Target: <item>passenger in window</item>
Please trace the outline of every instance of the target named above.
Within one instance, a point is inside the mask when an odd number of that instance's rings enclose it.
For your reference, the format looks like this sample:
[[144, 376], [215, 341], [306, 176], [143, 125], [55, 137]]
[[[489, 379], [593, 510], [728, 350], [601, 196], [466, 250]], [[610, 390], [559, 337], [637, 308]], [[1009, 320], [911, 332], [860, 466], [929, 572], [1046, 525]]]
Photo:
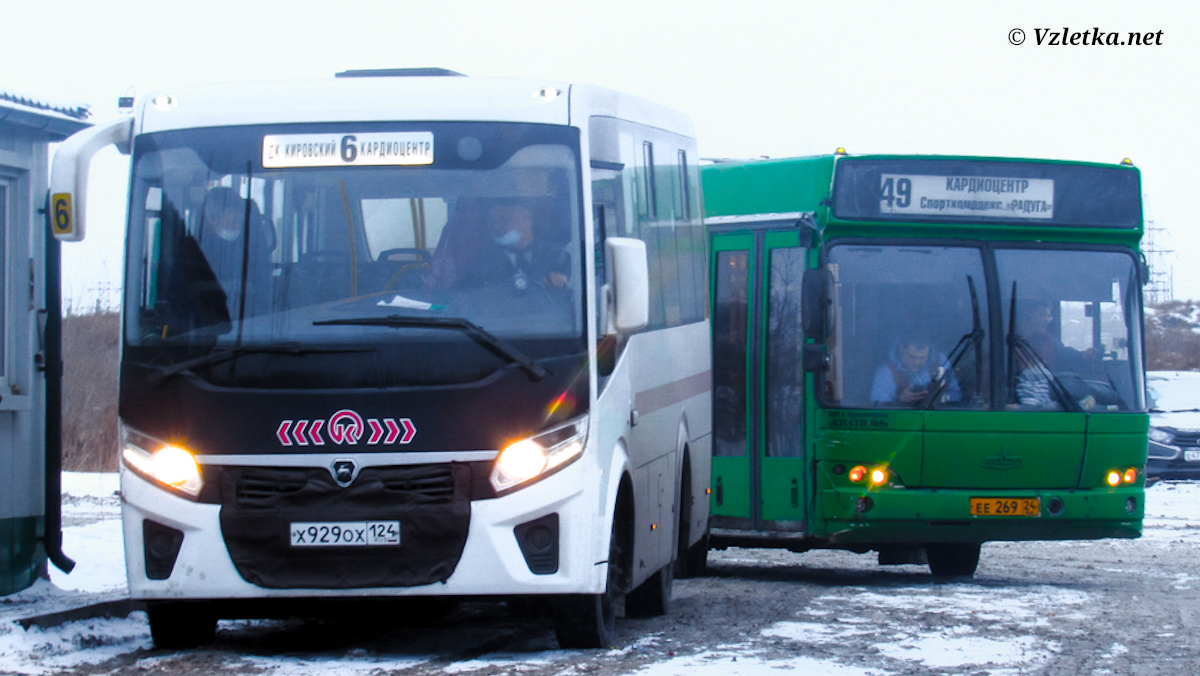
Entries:
[[961, 401], [962, 392], [952, 369], [942, 353], [935, 351], [930, 340], [919, 336], [909, 336], [898, 342], [892, 349], [887, 361], [877, 369], [872, 387], [871, 397], [872, 403], [896, 403], [916, 405], [923, 401], [932, 389], [940, 386], [944, 381], [945, 386], [938, 398], [938, 402]]

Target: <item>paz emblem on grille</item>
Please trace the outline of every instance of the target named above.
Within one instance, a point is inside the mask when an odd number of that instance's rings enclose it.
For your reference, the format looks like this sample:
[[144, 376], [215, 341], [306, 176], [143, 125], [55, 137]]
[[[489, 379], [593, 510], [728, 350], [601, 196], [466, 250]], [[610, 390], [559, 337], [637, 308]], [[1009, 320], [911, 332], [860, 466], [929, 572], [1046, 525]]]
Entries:
[[355, 479], [357, 472], [357, 465], [351, 460], [337, 460], [331, 465], [330, 469], [333, 477], [338, 484], [343, 487], [349, 486]]

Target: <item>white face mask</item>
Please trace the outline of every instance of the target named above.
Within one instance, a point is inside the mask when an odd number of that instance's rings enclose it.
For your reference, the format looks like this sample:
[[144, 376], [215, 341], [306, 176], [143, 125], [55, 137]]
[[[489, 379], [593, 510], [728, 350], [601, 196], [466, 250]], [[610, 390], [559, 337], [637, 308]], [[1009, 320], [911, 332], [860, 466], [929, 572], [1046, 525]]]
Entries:
[[519, 243], [521, 238], [520, 233], [516, 230], [510, 230], [503, 235], [494, 238], [495, 243], [503, 247], [508, 248], [512, 247]]

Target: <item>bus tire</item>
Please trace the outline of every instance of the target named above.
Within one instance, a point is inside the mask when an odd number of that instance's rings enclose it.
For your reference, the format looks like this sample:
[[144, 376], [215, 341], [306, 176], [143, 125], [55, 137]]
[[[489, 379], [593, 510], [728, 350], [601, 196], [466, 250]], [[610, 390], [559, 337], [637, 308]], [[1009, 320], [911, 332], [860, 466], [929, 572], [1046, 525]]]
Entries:
[[626, 598], [626, 616], [631, 617], [655, 617], [665, 615], [669, 612], [673, 584], [675, 563], [674, 560], [661, 568], [628, 594]]
[[705, 575], [707, 571], [707, 556], [709, 549], [709, 534], [706, 532], [696, 544], [687, 549], [684, 566], [687, 572], [687, 577], [700, 577]]
[[211, 643], [215, 637], [217, 618], [203, 604], [175, 603], [149, 603], [146, 609], [153, 641], [158, 649], [168, 649], [192, 648]]
[[[568, 595], [559, 598], [556, 610], [555, 625], [557, 639], [562, 649], [576, 649], [609, 648], [613, 643], [616, 616], [624, 610], [625, 597], [622, 591], [622, 582], [624, 575], [622, 568], [622, 532], [614, 525], [610, 541], [609, 563], [605, 592], [601, 594]], [[622, 517], [618, 511], [618, 520]]]
[[970, 578], [975, 574], [980, 557], [981, 543], [940, 543], [928, 545], [926, 549], [928, 564], [933, 577], [942, 579], [953, 578]]
[[689, 546], [694, 504], [691, 487], [690, 459], [685, 454], [679, 494], [679, 516], [677, 532], [678, 541], [674, 573], [675, 579], [685, 579], [701, 576], [705, 573], [708, 548], [708, 537], [707, 533], [693, 546]]

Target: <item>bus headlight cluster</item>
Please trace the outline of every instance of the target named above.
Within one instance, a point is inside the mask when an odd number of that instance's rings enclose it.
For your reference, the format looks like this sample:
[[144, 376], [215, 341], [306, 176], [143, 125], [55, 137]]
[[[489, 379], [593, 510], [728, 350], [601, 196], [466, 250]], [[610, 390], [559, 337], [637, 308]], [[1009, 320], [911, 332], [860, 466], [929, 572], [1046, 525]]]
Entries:
[[1122, 469], [1114, 469], [1109, 471], [1106, 476], [1106, 483], [1111, 487], [1134, 484], [1138, 479], [1138, 469], [1134, 467]]
[[121, 459], [126, 467], [147, 479], [191, 497], [197, 497], [203, 486], [203, 482], [198, 465], [192, 453], [183, 447], [156, 440], [150, 437], [123, 426]]
[[856, 484], [867, 483], [871, 486], [874, 487], [892, 483], [892, 477], [888, 469], [880, 466], [867, 468], [861, 464], [850, 469], [847, 476], [851, 482]]
[[498, 494], [503, 494], [535, 480], [551, 475], [575, 460], [582, 454], [586, 440], [587, 418], [584, 416], [531, 437], [516, 441], [505, 446], [496, 459], [489, 480]]

